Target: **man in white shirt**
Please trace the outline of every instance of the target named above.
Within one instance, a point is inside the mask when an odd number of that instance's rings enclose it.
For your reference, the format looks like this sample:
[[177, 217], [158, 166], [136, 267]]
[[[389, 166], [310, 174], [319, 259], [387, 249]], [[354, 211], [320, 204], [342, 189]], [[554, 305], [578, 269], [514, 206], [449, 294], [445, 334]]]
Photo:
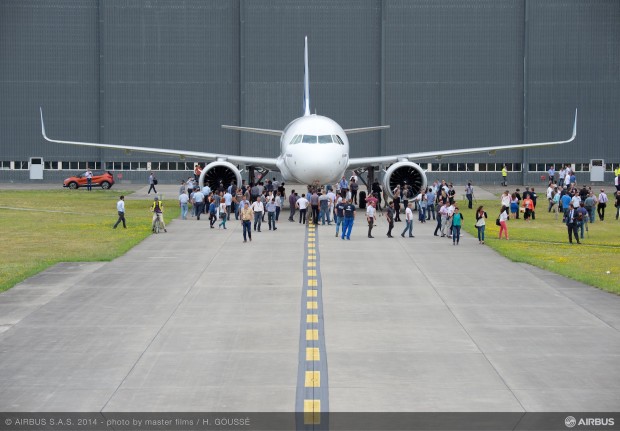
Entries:
[[600, 221], [604, 221], [605, 210], [607, 202], [608, 202], [608, 198], [606, 194], [602, 188], [598, 197], [598, 199], [597, 212], [599, 216]]
[[308, 199], [304, 196], [302, 195], [297, 201], [295, 205], [300, 211], [300, 216], [299, 223], [301, 223], [305, 224], [306, 222], [306, 216], [307, 210], [309, 203]]
[[260, 196], [258, 196], [250, 208], [254, 211], [254, 231], [256, 231], [261, 232], [261, 227], [262, 219], [264, 211], [264, 205]]
[[335, 193], [330, 189], [327, 194], [327, 196], [329, 200], [328, 213], [327, 215], [328, 219], [328, 223], [331, 224], [332, 216], [334, 212], [336, 201], [337, 198]]
[[185, 193], [181, 193], [178, 198], [180, 203], [182, 220], [186, 220], [187, 218], [188, 208], [189, 196]]
[[118, 219], [113, 228], [116, 229], [121, 220], [123, 224], [123, 228], [126, 228], [126, 224], [124, 215], [125, 213], [124, 195], [121, 195], [117, 204]]
[[367, 207], [366, 216], [368, 224], [368, 238], [374, 238], [371, 234], [371, 232], [374, 226], [375, 216], [376, 212], [374, 206], [374, 202], [371, 202]]
[[84, 175], [87, 180], [87, 189], [88, 191], [92, 191], [92, 179], [93, 175], [91, 170], [89, 169], [88, 168]]
[[193, 193], [193, 202], [195, 215], [197, 216], [197, 220], [200, 220], [200, 215], [202, 214], [203, 210], [205, 197], [204, 193], [200, 190], [198, 190]]
[[228, 190], [224, 195], [224, 202], [226, 207], [227, 219], [228, 220], [230, 220], [230, 216], [232, 208], [232, 199], [233, 199], [232, 195]]
[[555, 189], [552, 183], [550, 183], [550, 184], [546, 191], [546, 196], [548, 200], [549, 204], [548, 208], [548, 212], [551, 212], [554, 202], [553, 203], [554, 191]]
[[413, 232], [412, 234], [413, 222], [413, 210], [412, 212], [413, 203], [408, 203], [408, 205], [405, 211], [406, 220], [406, 224], [405, 228], [401, 234], [401, 237], [405, 237], [405, 232], [409, 231], [409, 237], [414, 237]]
[[566, 186], [565, 185], [564, 183], [566, 175], [566, 169], [563, 165], [559, 173], [559, 180], [558, 185], [562, 187]]
[[571, 203], [567, 214], [566, 223], [568, 231], [569, 241], [573, 245], [573, 233], [577, 243], [580, 244], [578, 233], [578, 227], [576, 217], [577, 219], [577, 212], [574, 207], [572, 203]]

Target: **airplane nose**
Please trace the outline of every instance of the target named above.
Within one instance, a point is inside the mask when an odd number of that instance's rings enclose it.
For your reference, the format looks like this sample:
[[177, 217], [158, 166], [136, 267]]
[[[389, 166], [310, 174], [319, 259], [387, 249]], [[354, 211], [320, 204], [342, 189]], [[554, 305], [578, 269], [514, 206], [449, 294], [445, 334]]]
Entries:
[[336, 152], [341, 148], [331, 148], [327, 145], [318, 147], [313, 146], [300, 154], [300, 158], [297, 163], [299, 170], [297, 177], [307, 184], [325, 184], [337, 181], [339, 174], [347, 167], [342, 165], [346, 161], [342, 157], [341, 152]]

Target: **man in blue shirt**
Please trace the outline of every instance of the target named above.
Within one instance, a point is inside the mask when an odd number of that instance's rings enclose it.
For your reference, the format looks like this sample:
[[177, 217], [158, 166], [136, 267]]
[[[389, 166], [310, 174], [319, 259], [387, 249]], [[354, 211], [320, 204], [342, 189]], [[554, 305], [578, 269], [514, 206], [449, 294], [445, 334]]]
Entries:
[[564, 214], [563, 218], [566, 219], [569, 210], [569, 206], [571, 202], [571, 196], [567, 193], [566, 193], [561, 196], [560, 201], [562, 205], [563, 213]]

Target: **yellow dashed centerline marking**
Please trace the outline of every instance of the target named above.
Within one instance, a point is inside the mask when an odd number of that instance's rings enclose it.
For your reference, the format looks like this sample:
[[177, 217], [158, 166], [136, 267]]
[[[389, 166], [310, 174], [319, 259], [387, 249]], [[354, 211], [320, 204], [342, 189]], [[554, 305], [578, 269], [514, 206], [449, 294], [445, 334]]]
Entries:
[[320, 352], [319, 348], [306, 348], [306, 360], [309, 361], [320, 361]]
[[320, 424], [320, 400], [304, 400], [304, 424], [307, 425]]
[[[320, 278], [320, 265], [317, 258], [318, 253], [318, 230], [314, 224], [308, 224], [305, 242], [305, 263], [303, 268], [306, 272], [303, 277], [305, 285], [302, 291], [302, 317], [299, 357], [300, 361], [298, 373], [296, 407], [299, 411], [303, 407], [305, 425], [316, 425], [321, 423], [321, 401], [324, 409], [329, 410], [329, 405], [326, 358], [322, 314], [322, 284]], [[303, 334], [304, 329], [306, 333], [304, 341]], [[303, 302], [306, 303], [304, 312]]]
[[316, 329], [309, 329], [311, 330], [306, 330], [306, 340], [309, 341], [314, 341], [318, 340], [318, 330]]
[[305, 387], [320, 387], [320, 371], [306, 371], [305, 376]]

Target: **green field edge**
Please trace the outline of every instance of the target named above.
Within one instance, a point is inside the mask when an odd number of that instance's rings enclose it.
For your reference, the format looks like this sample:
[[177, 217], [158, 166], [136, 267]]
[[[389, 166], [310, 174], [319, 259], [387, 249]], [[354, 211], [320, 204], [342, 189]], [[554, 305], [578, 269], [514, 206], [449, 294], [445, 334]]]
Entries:
[[[55, 265], [62, 263], [83, 263], [110, 262], [119, 257], [124, 255], [152, 235], [149, 225], [143, 219], [137, 223], [134, 222], [133, 230], [137, 233], [137, 237], [118, 244], [113, 248], [105, 251], [102, 256], [86, 258], [77, 258], [45, 259], [24, 269], [14, 276], [9, 276], [0, 281], [0, 293], [5, 292], [32, 277], [37, 275]], [[167, 226], [173, 220], [180, 216], [180, 210], [178, 206], [174, 205], [169, 205], [164, 216], [164, 220]], [[128, 196], [136, 192], [129, 191], [115, 190], [114, 196], [122, 195]], [[116, 220], [116, 215], [107, 214], [102, 216], [114, 221], [110, 223], [105, 222], [111, 226]], [[151, 199], [142, 199], [132, 202], [143, 202], [147, 203]], [[16, 207], [16, 210], [29, 209], [30, 207]], [[118, 227], [122, 230], [122, 225]]]
[[[537, 256], [520, 254], [518, 250], [507, 248], [507, 244], [516, 244], [520, 243], [535, 247], [557, 247], [556, 251], [560, 252], [560, 258], [562, 250], [570, 250], [574, 247], [578, 247], [582, 250], [600, 250], [608, 254], [620, 252], [620, 245], [604, 243], [573, 245], [568, 244], [568, 239], [561, 241], [541, 241], [530, 239], [518, 239], [511, 237], [509, 241], [497, 239], [498, 231], [494, 225], [495, 209], [489, 210], [493, 203], [488, 206], [484, 205], [488, 215], [485, 244], [501, 256], [517, 263], [525, 263], [533, 266], [615, 295], [620, 295], [620, 285], [617, 281], [617, 266], [609, 267], [614, 270], [614, 277], [596, 276], [588, 272], [579, 271], [582, 267], [583, 262], [574, 262], [579, 265], [575, 271], [575, 265], [569, 265], [559, 262], [549, 262], [542, 260]], [[462, 228], [476, 240], [478, 237], [477, 228], [469, 223], [465, 223]], [[460, 208], [465, 208], [465, 214], [470, 216], [468, 222], [475, 221], [475, 206], [472, 210], [466, 209], [466, 203], [461, 203]], [[609, 259], [614, 259], [612, 254]]]

